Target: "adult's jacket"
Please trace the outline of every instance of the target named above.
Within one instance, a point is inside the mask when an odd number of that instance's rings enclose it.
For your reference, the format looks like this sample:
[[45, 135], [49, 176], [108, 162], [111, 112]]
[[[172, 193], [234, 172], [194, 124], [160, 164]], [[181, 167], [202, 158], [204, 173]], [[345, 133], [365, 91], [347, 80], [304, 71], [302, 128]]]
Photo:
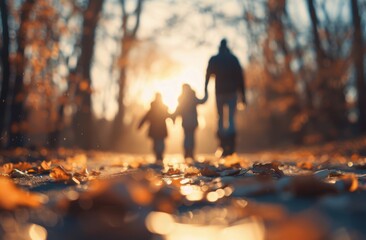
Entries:
[[210, 58], [206, 73], [206, 80], [212, 75], [216, 76], [215, 77], [215, 89], [216, 95], [229, 94], [233, 94], [238, 92], [244, 96], [245, 96], [245, 88], [244, 84], [243, 71], [237, 58], [227, 49], [220, 49], [218, 54]]

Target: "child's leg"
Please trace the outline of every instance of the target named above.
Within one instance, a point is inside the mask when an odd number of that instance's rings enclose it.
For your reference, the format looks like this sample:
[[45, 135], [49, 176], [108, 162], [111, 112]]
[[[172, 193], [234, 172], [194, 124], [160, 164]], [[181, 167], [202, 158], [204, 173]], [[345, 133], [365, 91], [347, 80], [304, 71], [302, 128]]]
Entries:
[[164, 139], [153, 139], [153, 147], [157, 162], [158, 161], [164, 160], [163, 159], [163, 155], [165, 148], [165, 146]]
[[216, 101], [218, 117], [218, 135], [220, 135], [223, 131], [224, 133], [224, 115], [223, 117], [224, 112], [223, 107], [224, 109], [224, 97], [220, 95], [217, 95], [216, 97]]

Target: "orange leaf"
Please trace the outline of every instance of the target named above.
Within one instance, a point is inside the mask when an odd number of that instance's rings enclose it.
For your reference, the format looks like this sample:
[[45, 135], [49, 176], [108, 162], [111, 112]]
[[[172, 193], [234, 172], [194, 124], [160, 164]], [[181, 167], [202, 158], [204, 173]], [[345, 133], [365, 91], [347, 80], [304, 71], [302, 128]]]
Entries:
[[16, 164], [14, 164], [14, 168], [15, 168], [21, 171], [25, 171], [33, 167], [32, 166], [30, 163], [26, 162], [20, 162]]
[[50, 177], [57, 181], [66, 181], [70, 180], [72, 176], [64, 170], [65, 169], [60, 166], [57, 166], [51, 170]]
[[3, 165], [0, 169], [0, 173], [5, 174], [9, 174], [13, 171], [14, 167], [12, 163], [7, 163]]
[[20, 206], [29, 207], [38, 207], [43, 203], [45, 199], [42, 195], [33, 193], [27, 192], [18, 188], [9, 178], [5, 177], [0, 177], [0, 209], [9, 210], [13, 210]]
[[51, 166], [52, 162], [50, 161], [46, 162], [48, 161], [42, 161], [41, 165], [40, 163], [41, 170], [46, 171], [47, 171], [51, 170]]
[[219, 174], [215, 171], [209, 168], [206, 167], [201, 170], [201, 174], [202, 176], [211, 177], [217, 177], [221, 175]]

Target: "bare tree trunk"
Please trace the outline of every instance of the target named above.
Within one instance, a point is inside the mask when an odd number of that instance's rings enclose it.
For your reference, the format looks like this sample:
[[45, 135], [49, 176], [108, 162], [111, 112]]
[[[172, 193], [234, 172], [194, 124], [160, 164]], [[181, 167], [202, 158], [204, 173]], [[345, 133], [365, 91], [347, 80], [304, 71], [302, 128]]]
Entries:
[[74, 116], [73, 121], [74, 133], [76, 144], [83, 149], [92, 149], [93, 137], [94, 136], [92, 127], [93, 119], [91, 96], [91, 77], [90, 73], [94, 50], [95, 40], [95, 32], [99, 18], [99, 15], [102, 9], [104, 0], [90, 0], [87, 8], [84, 14], [83, 31], [81, 39], [81, 54], [79, 58], [76, 70], [76, 78], [77, 76], [76, 85], [75, 96], [77, 103], [77, 110]]
[[359, 117], [358, 121], [361, 133], [366, 133], [366, 92], [365, 79], [364, 72], [365, 74], [364, 63], [364, 47], [362, 33], [361, 18], [360, 18], [358, 2], [357, 0], [351, 0], [352, 16], [354, 28], [353, 47], [353, 54], [355, 70], [357, 91], [358, 97], [358, 102], [357, 102], [359, 113]]
[[1, 1], [0, 4], [1, 15], [2, 25], [2, 35], [3, 39], [2, 44], [1, 58], [2, 64], [2, 79], [1, 83], [0, 104], [0, 147], [4, 146], [2, 138], [5, 127], [7, 115], [8, 96], [9, 92], [10, 74], [9, 51], [9, 35], [8, 16], [8, 12], [7, 5], [5, 1]]
[[314, 44], [316, 52], [317, 57], [316, 57], [318, 65], [319, 66], [321, 66], [324, 55], [323, 51], [321, 47], [321, 43], [320, 38], [318, 31], [318, 21], [316, 12], [314, 4], [314, 0], [307, 0], [311, 22], [313, 35]]
[[17, 52], [17, 56], [15, 66], [15, 80], [11, 104], [10, 128], [9, 135], [8, 147], [20, 147], [24, 146], [25, 140], [24, 123], [26, 119], [26, 114], [24, 108], [24, 104], [26, 92], [24, 87], [23, 76], [25, 69], [26, 64], [26, 60], [24, 55], [24, 51], [26, 46], [26, 42], [27, 22], [32, 11], [35, 1], [33, 0], [28, 0], [23, 3], [21, 10], [20, 21], [21, 21], [17, 37], [17, 43], [18, 47]]
[[[269, 103], [275, 101], [280, 101], [287, 98], [288, 103], [286, 103], [286, 111], [284, 111], [280, 114], [271, 114], [269, 121], [269, 127], [271, 142], [278, 142], [279, 139], [283, 139], [285, 134], [287, 139], [292, 139], [294, 136], [289, 127], [291, 124], [292, 120], [299, 110], [298, 105], [298, 95], [296, 91], [296, 84], [294, 74], [290, 66], [293, 56], [290, 52], [286, 39], [286, 27], [285, 20], [287, 17], [286, 8], [287, 0], [274, 1], [268, 0], [267, 5], [268, 11], [267, 38], [265, 42], [264, 49], [265, 70], [267, 74], [268, 82], [266, 89], [266, 97]], [[278, 61], [278, 56], [280, 55], [283, 60]]]
[[[314, 110], [314, 116], [310, 116], [316, 127], [317, 134], [321, 133], [324, 140], [329, 140], [342, 135], [344, 130], [347, 125], [346, 112], [346, 108], [344, 92], [344, 87], [340, 79], [342, 74], [335, 75], [334, 72], [335, 71], [334, 66], [340, 68], [337, 62], [344, 61], [344, 57], [340, 55], [335, 55], [324, 47], [323, 48], [318, 29], [319, 27], [317, 15], [315, 7], [315, 0], [307, 0], [313, 35], [313, 40], [316, 56], [316, 68], [315, 77], [312, 86], [313, 96], [318, 98], [319, 104]], [[329, 29], [325, 29], [325, 31], [328, 35], [328, 42], [322, 42], [330, 44], [332, 39], [329, 34]]]
[[[118, 104], [118, 111], [114, 119], [113, 124], [113, 129], [112, 134], [110, 139], [112, 148], [118, 149], [118, 144], [122, 137], [123, 133], [124, 103], [123, 105], [124, 94], [125, 88], [129, 54], [131, 50], [134, 46], [136, 39], [136, 35], [140, 25], [140, 18], [142, 11], [142, 6], [143, 0], [139, 0], [137, 1], [135, 10], [132, 13], [132, 15], [126, 11], [125, 0], [121, 0], [121, 5], [123, 14], [122, 25], [122, 31], [123, 33], [121, 41], [121, 52], [118, 61], [118, 66], [120, 69], [119, 83]], [[135, 21], [131, 29], [128, 28], [131, 22], [131, 17]]]

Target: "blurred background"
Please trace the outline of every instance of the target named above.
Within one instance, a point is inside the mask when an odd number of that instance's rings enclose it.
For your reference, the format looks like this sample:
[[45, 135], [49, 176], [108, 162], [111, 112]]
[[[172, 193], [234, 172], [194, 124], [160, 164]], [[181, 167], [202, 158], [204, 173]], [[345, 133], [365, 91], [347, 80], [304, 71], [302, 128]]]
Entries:
[[[307, 145], [358, 137], [366, 132], [365, 42], [366, 0], [358, 0], [165, 0], [1, 0], [1, 20], [0, 131], [1, 148], [29, 147], [34, 148], [43, 147], [56, 148], [60, 147], [117, 151], [132, 153], [149, 153], [151, 148], [146, 128], [137, 132], [137, 123], [147, 110], [156, 92], [160, 92], [170, 111], [174, 112], [183, 82], [190, 84], [200, 98], [204, 96], [204, 78], [209, 57], [217, 53], [220, 40], [225, 37], [229, 47], [238, 58], [244, 70], [247, 90], [247, 108], [237, 113], [238, 137], [238, 153], [298, 145]], [[199, 129], [197, 133], [197, 152], [202, 153], [213, 153], [217, 147], [214, 81], [209, 84], [209, 101], [199, 107]], [[167, 140], [167, 152], [172, 153], [182, 152], [183, 137], [179, 120], [175, 124], [168, 122], [169, 136]]]

